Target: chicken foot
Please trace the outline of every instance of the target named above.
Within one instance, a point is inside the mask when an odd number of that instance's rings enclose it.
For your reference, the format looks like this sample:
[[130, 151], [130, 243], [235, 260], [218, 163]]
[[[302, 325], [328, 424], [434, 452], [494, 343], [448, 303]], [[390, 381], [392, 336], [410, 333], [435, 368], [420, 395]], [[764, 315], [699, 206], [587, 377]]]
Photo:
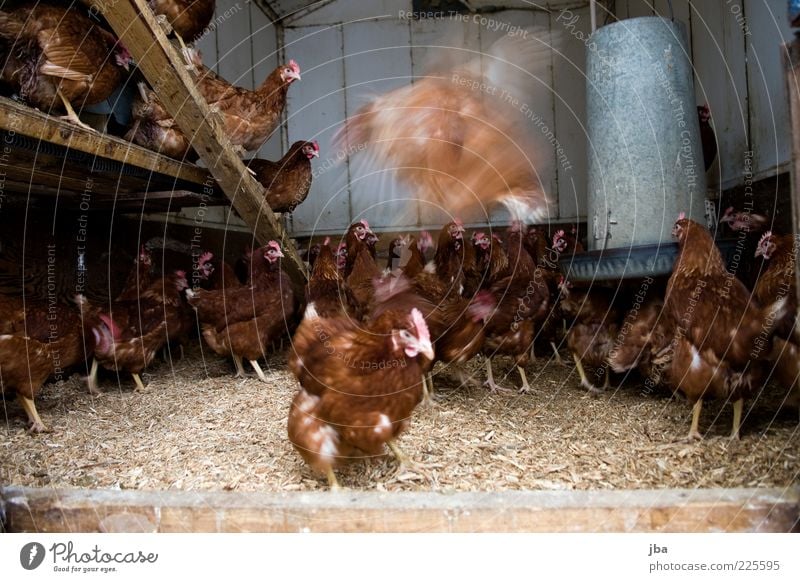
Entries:
[[91, 368], [86, 380], [88, 389], [90, 394], [97, 396], [101, 394], [100, 390], [98, 388], [97, 383], [97, 379], [99, 367], [98, 363], [96, 358], [93, 358], [92, 361]]
[[588, 379], [579, 357], [573, 352], [573, 358], [575, 362], [577, 371], [578, 371], [581, 380], [580, 385], [588, 390], [590, 394], [595, 395], [599, 394], [603, 391], [594, 386]]
[[413, 461], [399, 446], [394, 439], [386, 443], [388, 447], [394, 455], [399, 464], [397, 471], [397, 475], [404, 469], [421, 475], [430, 481], [431, 477], [425, 465]]
[[549, 343], [553, 350], [555, 357], [555, 361], [557, 365], [564, 367], [566, 366], [566, 364], [561, 357], [555, 342], [551, 341]]
[[331, 492], [332, 491], [338, 491], [342, 489], [336, 477], [332, 467], [328, 467], [326, 471], [326, 475]]
[[257, 360], [248, 360], [251, 365], [255, 371], [259, 379], [264, 383], [268, 383], [267, 379], [259, 364]]
[[22, 407], [26, 413], [31, 424], [29, 432], [41, 433], [42, 432], [50, 432], [39, 416], [35, 406], [34, 400], [28, 398], [18, 393], [18, 399]]
[[692, 421], [689, 433], [687, 437], [686, 436], [687, 441], [702, 440], [702, 436], [698, 431], [700, 415], [702, 408], [702, 397], [693, 405], [693, 410]]
[[533, 392], [532, 388], [529, 384], [527, 378], [526, 373], [524, 368], [520, 366], [517, 366], [520, 376], [522, 380], [522, 385], [519, 389], [519, 394], [529, 394]]
[[71, 104], [62, 93], [60, 89], [57, 89], [57, 94], [61, 100], [67, 112], [67, 115], [59, 117], [59, 119], [65, 120], [94, 133], [98, 132], [93, 128], [81, 121]]
[[494, 381], [492, 368], [491, 361], [491, 357], [486, 357], [487, 379], [483, 385], [488, 388], [491, 393], [495, 394], [501, 392], [510, 392], [510, 390], [497, 385]]
[[237, 356], [233, 356], [233, 360], [236, 370], [235, 378], [245, 378], [246, 376], [243, 365], [242, 360]]
[[133, 373], [132, 375], [136, 385], [135, 391], [141, 393], [146, 392], [146, 389], [139, 374], [137, 373]]

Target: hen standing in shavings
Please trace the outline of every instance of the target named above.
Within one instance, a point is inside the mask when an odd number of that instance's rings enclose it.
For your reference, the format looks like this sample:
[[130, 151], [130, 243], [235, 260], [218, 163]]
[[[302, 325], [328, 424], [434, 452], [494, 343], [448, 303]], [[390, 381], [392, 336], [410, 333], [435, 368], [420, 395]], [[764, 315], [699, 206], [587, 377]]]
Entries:
[[[88, 362], [93, 358], [97, 337], [92, 331], [92, 324], [95, 320], [88, 316], [84, 317], [74, 305], [44, 303], [3, 296], [0, 311], [2, 315], [2, 335], [0, 339], [0, 392], [15, 391], [29, 419], [33, 433], [47, 430], [36, 412], [34, 398], [46, 380], [51, 376], [60, 377], [76, 366], [83, 370], [88, 370]], [[89, 381], [90, 392], [96, 393], [96, 387]]]
[[313, 303], [308, 305], [304, 317], [293, 338], [293, 351], [289, 360], [289, 367], [300, 383], [301, 388], [292, 401], [288, 419], [288, 436], [296, 450], [313, 469], [326, 475], [331, 488], [339, 488], [333, 469], [339, 464], [355, 457], [382, 455], [386, 444], [403, 464], [407, 459], [395, 442], [408, 425], [413, 411], [423, 398], [421, 380], [434, 356], [427, 325], [418, 309], [407, 312], [396, 310], [388, 311], [365, 326], [345, 316], [321, 318]]
[[123, 301], [136, 300], [144, 290], [148, 288], [152, 282], [152, 255], [145, 245], [141, 245], [139, 253], [120, 293], [114, 301]]
[[351, 273], [346, 279], [346, 283], [352, 293], [362, 317], [370, 312], [372, 307], [374, 292], [374, 281], [380, 277], [382, 273], [374, 258], [369, 244], [364, 244], [356, 247], [354, 264]]
[[344, 241], [346, 250], [344, 274], [345, 278], [349, 277], [353, 269], [358, 251], [363, 246], [367, 246], [368, 237], [372, 232], [366, 220], [361, 220], [351, 225], [346, 232]]
[[[598, 394], [610, 386], [610, 373], [607, 366], [607, 360], [612, 350], [619, 331], [620, 312], [614, 304], [614, 294], [611, 290], [595, 286], [589, 289], [579, 290], [575, 289], [568, 283], [562, 283], [560, 307], [568, 322], [567, 344], [575, 362], [580, 378], [580, 385], [594, 395]], [[598, 377], [601, 370], [605, 378], [603, 387], [598, 389], [587, 375], [585, 367], [590, 367], [595, 370]]]
[[330, 239], [326, 237], [323, 243], [319, 247], [319, 253], [311, 272], [307, 287], [306, 304], [314, 303], [320, 317], [327, 318], [349, 314], [353, 315], [357, 313], [357, 304], [349, 288], [345, 282], [337, 266], [337, 261], [330, 247]]
[[799, 242], [793, 235], [778, 235], [768, 231], [761, 239], [755, 254], [767, 262], [766, 270], [757, 280], [754, 290], [754, 297], [762, 305], [770, 305], [785, 297], [787, 302], [786, 314], [775, 325], [775, 333], [773, 351], [770, 358], [774, 365], [774, 373], [777, 380], [788, 392], [787, 405], [800, 409], [800, 329], [797, 317], [798, 310], [797, 289], [795, 271]]
[[439, 234], [434, 260], [436, 268], [436, 274], [443, 283], [465, 297], [472, 297], [480, 286], [480, 273], [477, 267], [473, 248], [471, 244], [465, 244], [464, 238], [465, 228], [459, 218], [443, 226]]
[[310, 190], [312, 179], [311, 159], [319, 156], [319, 147], [317, 141], [298, 141], [293, 144], [285, 155], [277, 162], [256, 158], [248, 161], [247, 165], [255, 174], [255, 178], [265, 188], [265, 199], [273, 212], [287, 213], [293, 212], [295, 208], [305, 200]]
[[23, 101], [46, 112], [65, 110], [67, 120], [84, 128], [95, 131], [80, 120], [75, 110], [105, 100], [121, 83], [132, 62], [130, 55], [123, 45], [112, 34], [95, 23], [77, 9], [41, 3], [26, 2], [7, 10], [0, 10], [0, 36], [7, 51], [2, 60], [0, 80], [10, 85]]
[[39, 341], [28, 336], [4, 334], [0, 336], [0, 393], [11, 392], [16, 393], [18, 401], [26, 413], [30, 424], [29, 432], [45, 432], [49, 430], [39, 416], [34, 402], [45, 381], [56, 372], [55, 364], [62, 357], [71, 340], [67, 337], [54, 341]]
[[475, 254], [476, 267], [480, 275], [480, 289], [489, 289], [494, 283], [510, 274], [509, 269], [508, 256], [499, 240], [488, 236], [482, 232], [474, 232], [472, 238], [472, 243]]
[[254, 277], [248, 286], [230, 289], [186, 291], [189, 304], [196, 310], [204, 338], [213, 351], [224, 356], [232, 355], [238, 377], [244, 377], [242, 358], [247, 358], [261, 381], [268, 382], [257, 360], [265, 354], [266, 346], [284, 334], [288, 329], [296, 307], [294, 294], [290, 281], [281, 269], [280, 260], [284, 255], [277, 241], [271, 241], [264, 247], [253, 253], [254, 259], [260, 256], [266, 268], [253, 269]]
[[[387, 310], [400, 309], [406, 311], [416, 308], [422, 313], [430, 332], [436, 356], [430, 367], [439, 361], [451, 367], [455, 374], [459, 386], [469, 383], [470, 379], [463, 368], [464, 364], [480, 353], [484, 343], [484, 323], [491, 313], [494, 306], [493, 300], [489, 294], [480, 294], [468, 300], [444, 284], [433, 274], [424, 271], [421, 267], [421, 254], [412, 235], [401, 237], [399, 248], [399, 272], [376, 283], [375, 302], [370, 318], [378, 317]], [[427, 379], [423, 379], [424, 398], [427, 403], [432, 399], [434, 391], [433, 374], [429, 372]]]
[[708, 105], [697, 106], [700, 133], [701, 143], [704, 161], [704, 168], [706, 172], [710, 169], [717, 155], [717, 142], [714, 130], [710, 123], [711, 115]]
[[671, 360], [671, 346], [674, 336], [674, 324], [669, 314], [664, 308], [664, 302], [662, 298], [649, 293], [640, 304], [635, 304], [630, 308], [622, 321], [607, 359], [609, 366], [614, 372], [621, 373], [637, 370], [647, 387], [664, 386], [671, 387], [671, 377], [669, 371]]
[[784, 297], [762, 308], [751, 297], [744, 284], [726, 270], [722, 257], [709, 232], [705, 227], [681, 215], [673, 227], [672, 234], [678, 240], [679, 250], [667, 288], [665, 305], [676, 326], [671, 368], [672, 385], [686, 395], [693, 406], [693, 417], [688, 439], [702, 439], [698, 429], [703, 399], [717, 398], [733, 402], [734, 413], [731, 437], [738, 439], [744, 399], [760, 387], [763, 376], [763, 364], [772, 350], [772, 339], [776, 325], [785, 315], [789, 301]]
[[[189, 287], [185, 271], [177, 271], [154, 281], [134, 299], [114, 302], [109, 306], [90, 305], [84, 298], [81, 303], [84, 311], [100, 319], [101, 323], [94, 328], [104, 339], [103, 348], [95, 351], [97, 362], [106, 369], [114, 371], [126, 371], [132, 374], [138, 391], [145, 390], [140, 374], [152, 361], [155, 354], [163, 347], [176, 343], [182, 348], [193, 328], [191, 315], [182, 293]], [[94, 366], [91, 382], [96, 383]]]
[[486, 358], [487, 378], [485, 385], [493, 392], [504, 390], [494, 382], [492, 367], [492, 358], [498, 355], [504, 355], [512, 357], [522, 380], [520, 392], [527, 393], [532, 390], [528, 382], [524, 368], [530, 362], [530, 347], [534, 339], [535, 329], [546, 317], [551, 308], [551, 298], [547, 285], [539, 275], [535, 264], [523, 245], [522, 225], [515, 220], [510, 229], [507, 242], [508, 266], [510, 274], [497, 281], [487, 290], [492, 296], [496, 306], [486, 323], [483, 353]]
[[[377, 169], [394, 168], [399, 181], [407, 185], [420, 198], [455, 215], [476, 212], [483, 214], [497, 204], [506, 204], [513, 217], [523, 220], [547, 217], [549, 204], [540, 181], [543, 160], [532, 143], [528, 123], [549, 89], [543, 81], [550, 66], [554, 40], [558, 35], [545, 30], [528, 30], [524, 36], [505, 37], [492, 45], [486, 53], [476, 58], [473, 52], [442, 47], [429, 53], [440, 58], [410, 84], [375, 97], [349, 117], [333, 141], [342, 151], [354, 153], [353, 162], [367, 164], [364, 173]], [[520, 108], [519, 103], [530, 104], [527, 116]]]

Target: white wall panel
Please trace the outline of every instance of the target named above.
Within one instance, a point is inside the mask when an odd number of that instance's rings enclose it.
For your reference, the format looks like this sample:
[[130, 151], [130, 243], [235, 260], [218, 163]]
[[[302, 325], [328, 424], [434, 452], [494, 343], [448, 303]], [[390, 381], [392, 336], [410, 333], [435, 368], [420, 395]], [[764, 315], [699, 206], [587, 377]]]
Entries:
[[314, 177], [311, 190], [307, 200], [297, 208], [287, 220], [287, 226], [294, 232], [314, 232], [321, 231], [340, 232], [349, 225], [351, 212], [349, 201], [349, 188], [345, 163], [336, 164], [337, 159], [330, 146], [332, 136], [345, 117], [344, 90], [345, 83], [343, 53], [343, 36], [341, 27], [321, 26], [285, 29], [286, 55], [295, 58], [302, 68], [302, 80], [294, 84], [289, 90], [287, 106], [289, 142], [315, 139], [320, 143], [321, 157], [312, 162], [314, 169]]

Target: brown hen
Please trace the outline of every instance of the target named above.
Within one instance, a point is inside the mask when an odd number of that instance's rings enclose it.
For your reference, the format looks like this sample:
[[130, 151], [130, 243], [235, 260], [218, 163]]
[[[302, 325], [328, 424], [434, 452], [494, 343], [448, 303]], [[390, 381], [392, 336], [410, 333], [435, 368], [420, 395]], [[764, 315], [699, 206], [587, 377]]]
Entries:
[[90, 130], [78, 117], [74, 109], [104, 101], [120, 84], [132, 61], [129, 52], [111, 33], [94, 22], [77, 9], [41, 3], [25, 2], [15, 8], [0, 11], [0, 37], [8, 46], [7, 54], [1, 56], [0, 80], [10, 85], [24, 101], [46, 112], [66, 110], [68, 120]]
[[311, 159], [319, 156], [319, 147], [317, 142], [298, 141], [293, 144], [285, 155], [277, 162], [257, 158], [249, 160], [247, 164], [250, 169], [255, 172], [255, 178], [265, 189], [265, 200], [273, 212], [290, 213], [307, 198], [312, 182]]
[[403, 463], [406, 458], [394, 441], [408, 425], [412, 413], [422, 398], [421, 379], [434, 355], [427, 326], [421, 312], [388, 311], [363, 328], [348, 317], [320, 318], [313, 304], [309, 304], [293, 339], [294, 349], [288, 365], [300, 383], [301, 389], [294, 397], [289, 414], [288, 425], [289, 438], [297, 451], [313, 469], [326, 475], [331, 488], [339, 488], [333, 469], [337, 464], [358, 456], [374, 456], [382, 454], [387, 444]]
[[675, 223], [672, 233], [678, 239], [679, 251], [667, 289], [665, 306], [676, 325], [672, 365], [673, 385], [693, 403], [693, 415], [689, 438], [701, 438], [698, 428], [703, 399], [716, 398], [733, 401], [734, 414], [731, 438], [738, 438], [744, 399], [760, 386], [764, 362], [771, 350], [775, 323], [783, 317], [787, 303], [785, 297], [766, 307], [759, 306], [739, 280], [726, 270], [724, 261], [710, 234], [702, 225], [681, 216]]

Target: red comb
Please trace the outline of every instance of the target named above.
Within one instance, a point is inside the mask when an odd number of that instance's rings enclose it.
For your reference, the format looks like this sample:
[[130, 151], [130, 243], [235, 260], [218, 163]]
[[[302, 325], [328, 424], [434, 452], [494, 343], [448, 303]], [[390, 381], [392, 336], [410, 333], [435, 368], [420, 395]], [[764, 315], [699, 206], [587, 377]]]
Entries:
[[119, 339], [120, 335], [120, 330], [113, 321], [111, 317], [100, 312], [99, 317], [109, 330], [115, 340]]
[[299, 73], [300, 69], [300, 68], [296, 61], [293, 59], [291, 59], [288, 64], [289, 67], [293, 70]]
[[679, 222], [680, 220], [684, 220], [686, 218], [685, 213], [686, 212], [680, 212], [678, 218]]
[[771, 237], [772, 237], [772, 233], [771, 231], [767, 231], [762, 236], [759, 241], [758, 246], [761, 246], [765, 241]]
[[198, 265], [202, 265], [210, 261], [213, 257], [214, 256], [212, 252], [208, 251], [204, 253], [199, 256], [198, 261]]
[[420, 310], [414, 307], [411, 312], [412, 321], [417, 329], [418, 333], [418, 339], [423, 340], [430, 341], [430, 336], [428, 327]]
[[323, 246], [329, 246], [330, 241], [330, 237], [328, 236], [326, 236], [325, 240], [324, 238]]

